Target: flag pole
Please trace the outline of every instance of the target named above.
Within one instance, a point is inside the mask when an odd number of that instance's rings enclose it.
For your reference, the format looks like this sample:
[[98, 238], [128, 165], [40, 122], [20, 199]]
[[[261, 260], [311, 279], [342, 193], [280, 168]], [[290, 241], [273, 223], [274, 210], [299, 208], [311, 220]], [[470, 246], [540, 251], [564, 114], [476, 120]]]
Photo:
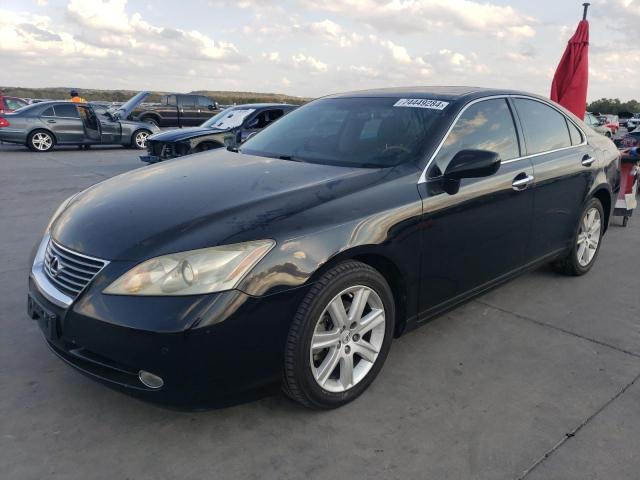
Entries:
[[582, 4], [584, 8], [583, 15], [583, 20], [586, 20], [587, 18], [587, 12], [590, 5], [590, 3], [584, 3]]

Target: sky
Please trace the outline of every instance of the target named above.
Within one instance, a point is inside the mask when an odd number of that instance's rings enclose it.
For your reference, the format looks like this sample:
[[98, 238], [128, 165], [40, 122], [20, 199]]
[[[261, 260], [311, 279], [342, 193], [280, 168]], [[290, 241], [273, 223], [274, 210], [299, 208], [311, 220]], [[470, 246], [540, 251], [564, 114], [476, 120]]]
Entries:
[[[358, 89], [418, 85], [467, 85], [518, 89], [549, 96], [552, 74], [582, 14], [582, 0], [303, 0], [184, 0], [176, 1], [120, 0], [0, 0], [0, 86], [98, 88], [187, 92], [194, 90], [233, 90], [283, 93], [311, 97]], [[591, 27], [589, 101], [602, 97], [626, 99], [640, 98], [640, 48], [640, 0], [593, 0], [589, 16]]]

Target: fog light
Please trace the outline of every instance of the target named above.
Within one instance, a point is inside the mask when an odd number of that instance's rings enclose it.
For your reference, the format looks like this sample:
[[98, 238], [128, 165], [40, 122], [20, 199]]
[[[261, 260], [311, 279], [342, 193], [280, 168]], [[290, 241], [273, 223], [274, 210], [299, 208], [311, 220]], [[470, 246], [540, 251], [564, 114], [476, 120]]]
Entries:
[[139, 373], [139, 379], [143, 384], [149, 388], [156, 389], [160, 388], [165, 384], [162, 378], [149, 372], [141, 370]]

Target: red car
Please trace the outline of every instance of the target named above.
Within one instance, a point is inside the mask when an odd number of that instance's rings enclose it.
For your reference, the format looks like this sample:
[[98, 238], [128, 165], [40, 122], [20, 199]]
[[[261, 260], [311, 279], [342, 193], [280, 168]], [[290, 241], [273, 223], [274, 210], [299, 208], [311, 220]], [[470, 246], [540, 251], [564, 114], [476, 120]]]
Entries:
[[9, 96], [5, 96], [0, 93], [0, 113], [9, 113], [14, 111], [29, 104], [24, 100], [20, 98], [16, 97]]
[[605, 125], [611, 132], [614, 136], [616, 134], [620, 127], [619, 118], [617, 115], [604, 115], [605, 119]]

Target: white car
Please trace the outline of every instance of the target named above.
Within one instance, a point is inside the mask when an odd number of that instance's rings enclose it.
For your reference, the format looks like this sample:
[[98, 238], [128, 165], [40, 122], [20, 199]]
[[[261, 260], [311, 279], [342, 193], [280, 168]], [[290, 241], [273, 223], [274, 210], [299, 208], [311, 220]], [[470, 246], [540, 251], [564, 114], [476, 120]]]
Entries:
[[634, 117], [628, 119], [627, 124], [627, 129], [630, 133], [632, 131], [639, 126], [640, 126], [640, 114], [635, 114]]

